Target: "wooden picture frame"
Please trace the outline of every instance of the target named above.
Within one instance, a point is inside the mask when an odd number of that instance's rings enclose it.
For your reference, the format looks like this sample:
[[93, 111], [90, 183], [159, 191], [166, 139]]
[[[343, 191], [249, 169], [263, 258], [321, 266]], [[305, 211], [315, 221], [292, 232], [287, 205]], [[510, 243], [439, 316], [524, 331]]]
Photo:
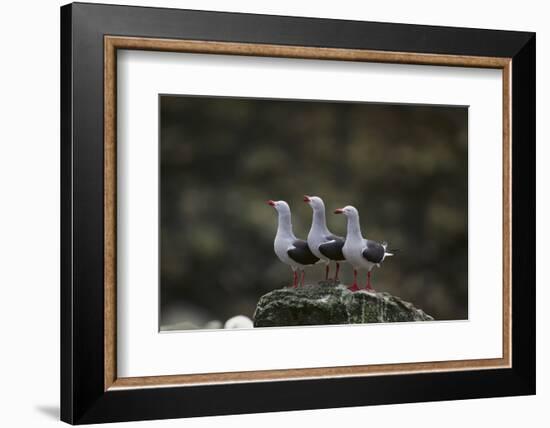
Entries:
[[[62, 420], [73, 424], [331, 407], [528, 394], [535, 393], [535, 263], [534, 259], [535, 71], [535, 35], [529, 33], [329, 20], [87, 4], [76, 4], [61, 7], [62, 195], [61, 398]], [[122, 378], [116, 372], [116, 49], [131, 49], [157, 51], [453, 66], [502, 69], [503, 77], [503, 289], [502, 358], [395, 364]]]

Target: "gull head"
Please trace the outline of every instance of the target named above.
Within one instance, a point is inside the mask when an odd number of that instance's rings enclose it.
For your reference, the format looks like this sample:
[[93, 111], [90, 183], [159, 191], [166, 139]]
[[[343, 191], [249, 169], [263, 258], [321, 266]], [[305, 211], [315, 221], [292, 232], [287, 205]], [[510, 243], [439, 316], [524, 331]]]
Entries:
[[358, 212], [356, 208], [350, 205], [349, 205], [342, 208], [339, 208], [334, 211], [335, 214], [343, 214], [348, 217], [358, 217]]
[[323, 201], [320, 197], [304, 195], [304, 202], [310, 205], [314, 211], [320, 210], [324, 210], [325, 206]]
[[290, 213], [290, 208], [286, 201], [281, 200], [279, 201], [269, 200], [268, 199], [267, 204], [273, 207], [280, 213]]

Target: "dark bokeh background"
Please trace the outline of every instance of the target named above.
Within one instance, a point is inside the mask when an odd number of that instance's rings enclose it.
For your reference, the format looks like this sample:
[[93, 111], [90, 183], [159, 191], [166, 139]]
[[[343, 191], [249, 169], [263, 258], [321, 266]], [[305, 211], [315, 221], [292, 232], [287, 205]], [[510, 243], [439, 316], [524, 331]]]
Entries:
[[[240, 314], [252, 317], [258, 298], [265, 293], [288, 284], [291, 279], [291, 269], [279, 261], [272, 250], [277, 221], [275, 209], [265, 204], [267, 199], [285, 200], [291, 205], [295, 235], [306, 238], [311, 222], [311, 209], [302, 200], [302, 194], [322, 196], [326, 204], [329, 230], [345, 236], [345, 218], [331, 214], [334, 208], [352, 204], [360, 211], [363, 236], [386, 242], [402, 251], [373, 272], [373, 284], [376, 289], [389, 292], [412, 302], [439, 320], [467, 319], [467, 166], [467, 107], [371, 104], [177, 96], [160, 96], [161, 210], [161, 329], [178, 329], [216, 327], [232, 316]], [[305, 276], [311, 280], [323, 278], [324, 266], [316, 266]], [[342, 279], [349, 284], [351, 269], [344, 265]]]

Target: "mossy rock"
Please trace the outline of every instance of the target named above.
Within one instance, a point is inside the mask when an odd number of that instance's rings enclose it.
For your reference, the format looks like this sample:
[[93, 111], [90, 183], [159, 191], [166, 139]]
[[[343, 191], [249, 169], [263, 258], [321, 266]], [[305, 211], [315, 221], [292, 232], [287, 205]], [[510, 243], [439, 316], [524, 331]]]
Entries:
[[317, 325], [379, 323], [421, 321], [430, 321], [434, 319], [410, 303], [384, 292], [370, 292], [363, 290], [352, 292], [344, 285], [324, 282], [318, 284], [295, 288], [285, 288], [274, 290], [262, 296], [258, 302], [254, 315], [254, 327], [271, 327]]

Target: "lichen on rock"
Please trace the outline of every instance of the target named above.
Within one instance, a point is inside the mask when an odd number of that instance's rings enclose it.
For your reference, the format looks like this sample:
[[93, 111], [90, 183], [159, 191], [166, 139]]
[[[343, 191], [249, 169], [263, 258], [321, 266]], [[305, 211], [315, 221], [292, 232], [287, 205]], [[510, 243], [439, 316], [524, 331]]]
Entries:
[[432, 317], [412, 304], [385, 292], [369, 292], [365, 290], [354, 292], [349, 291], [345, 285], [323, 282], [296, 288], [283, 288], [272, 291], [264, 295], [259, 299], [254, 315], [254, 327], [274, 327], [315, 325], [348, 324], [379, 323], [417, 321], [432, 321]]

